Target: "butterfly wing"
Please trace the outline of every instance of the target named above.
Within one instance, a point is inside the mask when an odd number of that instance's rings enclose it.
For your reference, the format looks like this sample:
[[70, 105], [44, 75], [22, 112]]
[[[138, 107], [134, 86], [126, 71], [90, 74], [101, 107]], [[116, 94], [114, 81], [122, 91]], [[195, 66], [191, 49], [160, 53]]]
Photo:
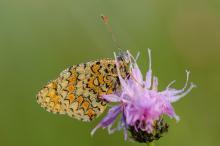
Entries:
[[60, 76], [57, 79], [50, 82], [44, 87], [40, 91], [37, 95], [37, 102], [48, 111], [55, 113], [66, 114], [74, 118], [79, 119], [83, 121], [91, 121], [96, 117], [103, 113], [106, 107], [106, 102], [100, 97], [105, 94], [110, 94], [120, 88], [120, 84], [118, 78], [117, 71], [115, 63], [115, 60], [111, 59], [102, 59], [104, 60], [92, 61], [85, 64], [81, 64], [74, 66], [72, 66], [61, 72]]

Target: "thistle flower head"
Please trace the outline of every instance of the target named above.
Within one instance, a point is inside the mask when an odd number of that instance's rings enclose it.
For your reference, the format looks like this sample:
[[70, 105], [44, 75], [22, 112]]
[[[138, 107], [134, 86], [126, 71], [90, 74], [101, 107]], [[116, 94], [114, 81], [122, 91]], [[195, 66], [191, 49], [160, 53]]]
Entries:
[[[129, 77], [125, 79], [121, 77], [118, 63], [116, 58], [116, 63], [117, 67], [119, 80], [120, 80], [121, 88], [120, 92], [108, 95], [104, 95], [103, 98], [109, 102], [117, 103], [116, 105], [110, 108], [108, 113], [99, 124], [95, 127], [91, 133], [93, 135], [96, 130], [101, 127], [104, 128], [108, 128], [109, 133], [113, 133], [114, 131], [124, 129], [125, 140], [127, 137], [127, 131], [130, 131], [133, 137], [137, 140], [136, 136], [142, 132], [145, 136], [149, 135], [147, 141], [151, 141], [157, 138], [161, 131], [160, 129], [158, 133], [158, 124], [162, 126], [162, 132], [167, 131], [168, 126], [162, 120], [162, 116], [166, 115], [179, 121], [179, 118], [176, 114], [172, 105], [172, 103], [177, 101], [190, 92], [191, 89], [196, 86], [192, 82], [188, 89], [187, 86], [190, 72], [186, 71], [187, 76], [185, 85], [182, 89], [178, 90], [170, 87], [176, 81], [173, 81], [168, 85], [166, 89], [162, 91], [158, 91], [158, 78], [152, 75], [151, 62], [151, 52], [148, 48], [149, 60], [149, 68], [146, 74], [145, 80], [144, 80], [141, 72], [133, 56], [127, 50], [131, 64], [131, 72]], [[119, 115], [121, 116], [117, 128], [111, 128]]]

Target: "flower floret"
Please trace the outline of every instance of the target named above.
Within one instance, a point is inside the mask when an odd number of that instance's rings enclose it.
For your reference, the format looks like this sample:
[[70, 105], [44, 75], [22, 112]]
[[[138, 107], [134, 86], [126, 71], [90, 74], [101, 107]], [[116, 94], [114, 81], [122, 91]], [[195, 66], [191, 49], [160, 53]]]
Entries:
[[[165, 114], [171, 118], [175, 118], [178, 122], [179, 119], [174, 110], [172, 103], [177, 101], [190, 92], [195, 86], [192, 82], [190, 86], [187, 90], [190, 71], [186, 71], [187, 75], [186, 83], [182, 89], [178, 90], [171, 88], [175, 81], [171, 82], [164, 91], [158, 91], [158, 78], [152, 75], [151, 62], [151, 51], [152, 50], [148, 49], [149, 59], [149, 68], [146, 74], [146, 79], [144, 80], [141, 72], [133, 56], [127, 50], [131, 64], [131, 70], [130, 77], [125, 79], [121, 77], [119, 69], [119, 65], [117, 61], [117, 58], [115, 54], [117, 70], [119, 79], [121, 84], [121, 89], [120, 93], [115, 93], [108, 95], [103, 95], [103, 99], [104, 99], [111, 103], [112, 102], [119, 103], [111, 108], [110, 108], [108, 113], [104, 119], [95, 127], [91, 133], [93, 135], [96, 130], [101, 127], [104, 128], [108, 128], [109, 132], [111, 133], [117, 130], [125, 129], [125, 139], [127, 134], [127, 130], [132, 129], [137, 131], [140, 130], [147, 135], [155, 131], [155, 127]], [[121, 115], [121, 119], [119, 122], [118, 126], [114, 129], [111, 128], [119, 115]], [[133, 134], [135, 133], [133, 130]]]

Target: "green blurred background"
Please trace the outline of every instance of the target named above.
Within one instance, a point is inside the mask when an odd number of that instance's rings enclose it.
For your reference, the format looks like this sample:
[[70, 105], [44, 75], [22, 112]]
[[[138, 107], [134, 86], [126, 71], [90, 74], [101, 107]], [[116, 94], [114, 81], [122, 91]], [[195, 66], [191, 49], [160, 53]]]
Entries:
[[106, 130], [98, 130], [94, 137], [89, 136], [91, 129], [100, 121], [101, 117], [90, 123], [84, 123], [65, 116], [56, 115], [46, 112], [36, 103], [35, 96], [39, 89], [48, 81], [57, 77], [60, 71], [71, 65], [99, 58], [113, 57], [113, 51], [118, 51], [100, 17], [102, 13], [110, 17], [110, 23], [121, 45], [133, 53], [141, 52], [141, 56], [138, 62], [144, 74], [147, 68], [147, 48], [151, 48], [153, 57], [153, 71], [159, 78], [159, 87], [161, 91], [173, 79], [178, 80], [174, 87], [181, 88], [186, 78], [185, 69], [189, 69], [192, 73], [190, 79], [199, 86], [179, 102], [174, 104], [177, 114], [182, 118], [179, 123], [169, 119], [170, 129], [167, 135], [156, 142], [156, 146], [219, 146], [220, 126], [220, 98], [219, 93], [220, 76], [220, 0], [108, 0], [65, 0], [61, 1], [55, 0], [0, 0], [0, 92], [0, 146], [7, 146], [53, 146], [128, 146], [132, 146], [141, 144], [124, 141], [122, 131], [109, 136]]

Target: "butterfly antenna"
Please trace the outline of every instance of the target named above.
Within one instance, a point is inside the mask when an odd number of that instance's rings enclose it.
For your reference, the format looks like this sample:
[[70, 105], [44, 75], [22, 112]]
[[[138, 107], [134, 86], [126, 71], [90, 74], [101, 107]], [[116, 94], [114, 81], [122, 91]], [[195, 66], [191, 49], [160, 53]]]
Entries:
[[106, 27], [108, 31], [111, 35], [112, 39], [115, 44], [119, 49], [120, 51], [121, 49], [121, 47], [118, 42], [113, 31], [112, 30], [112, 29], [109, 23], [109, 17], [104, 15], [101, 15], [101, 18], [106, 26]]

